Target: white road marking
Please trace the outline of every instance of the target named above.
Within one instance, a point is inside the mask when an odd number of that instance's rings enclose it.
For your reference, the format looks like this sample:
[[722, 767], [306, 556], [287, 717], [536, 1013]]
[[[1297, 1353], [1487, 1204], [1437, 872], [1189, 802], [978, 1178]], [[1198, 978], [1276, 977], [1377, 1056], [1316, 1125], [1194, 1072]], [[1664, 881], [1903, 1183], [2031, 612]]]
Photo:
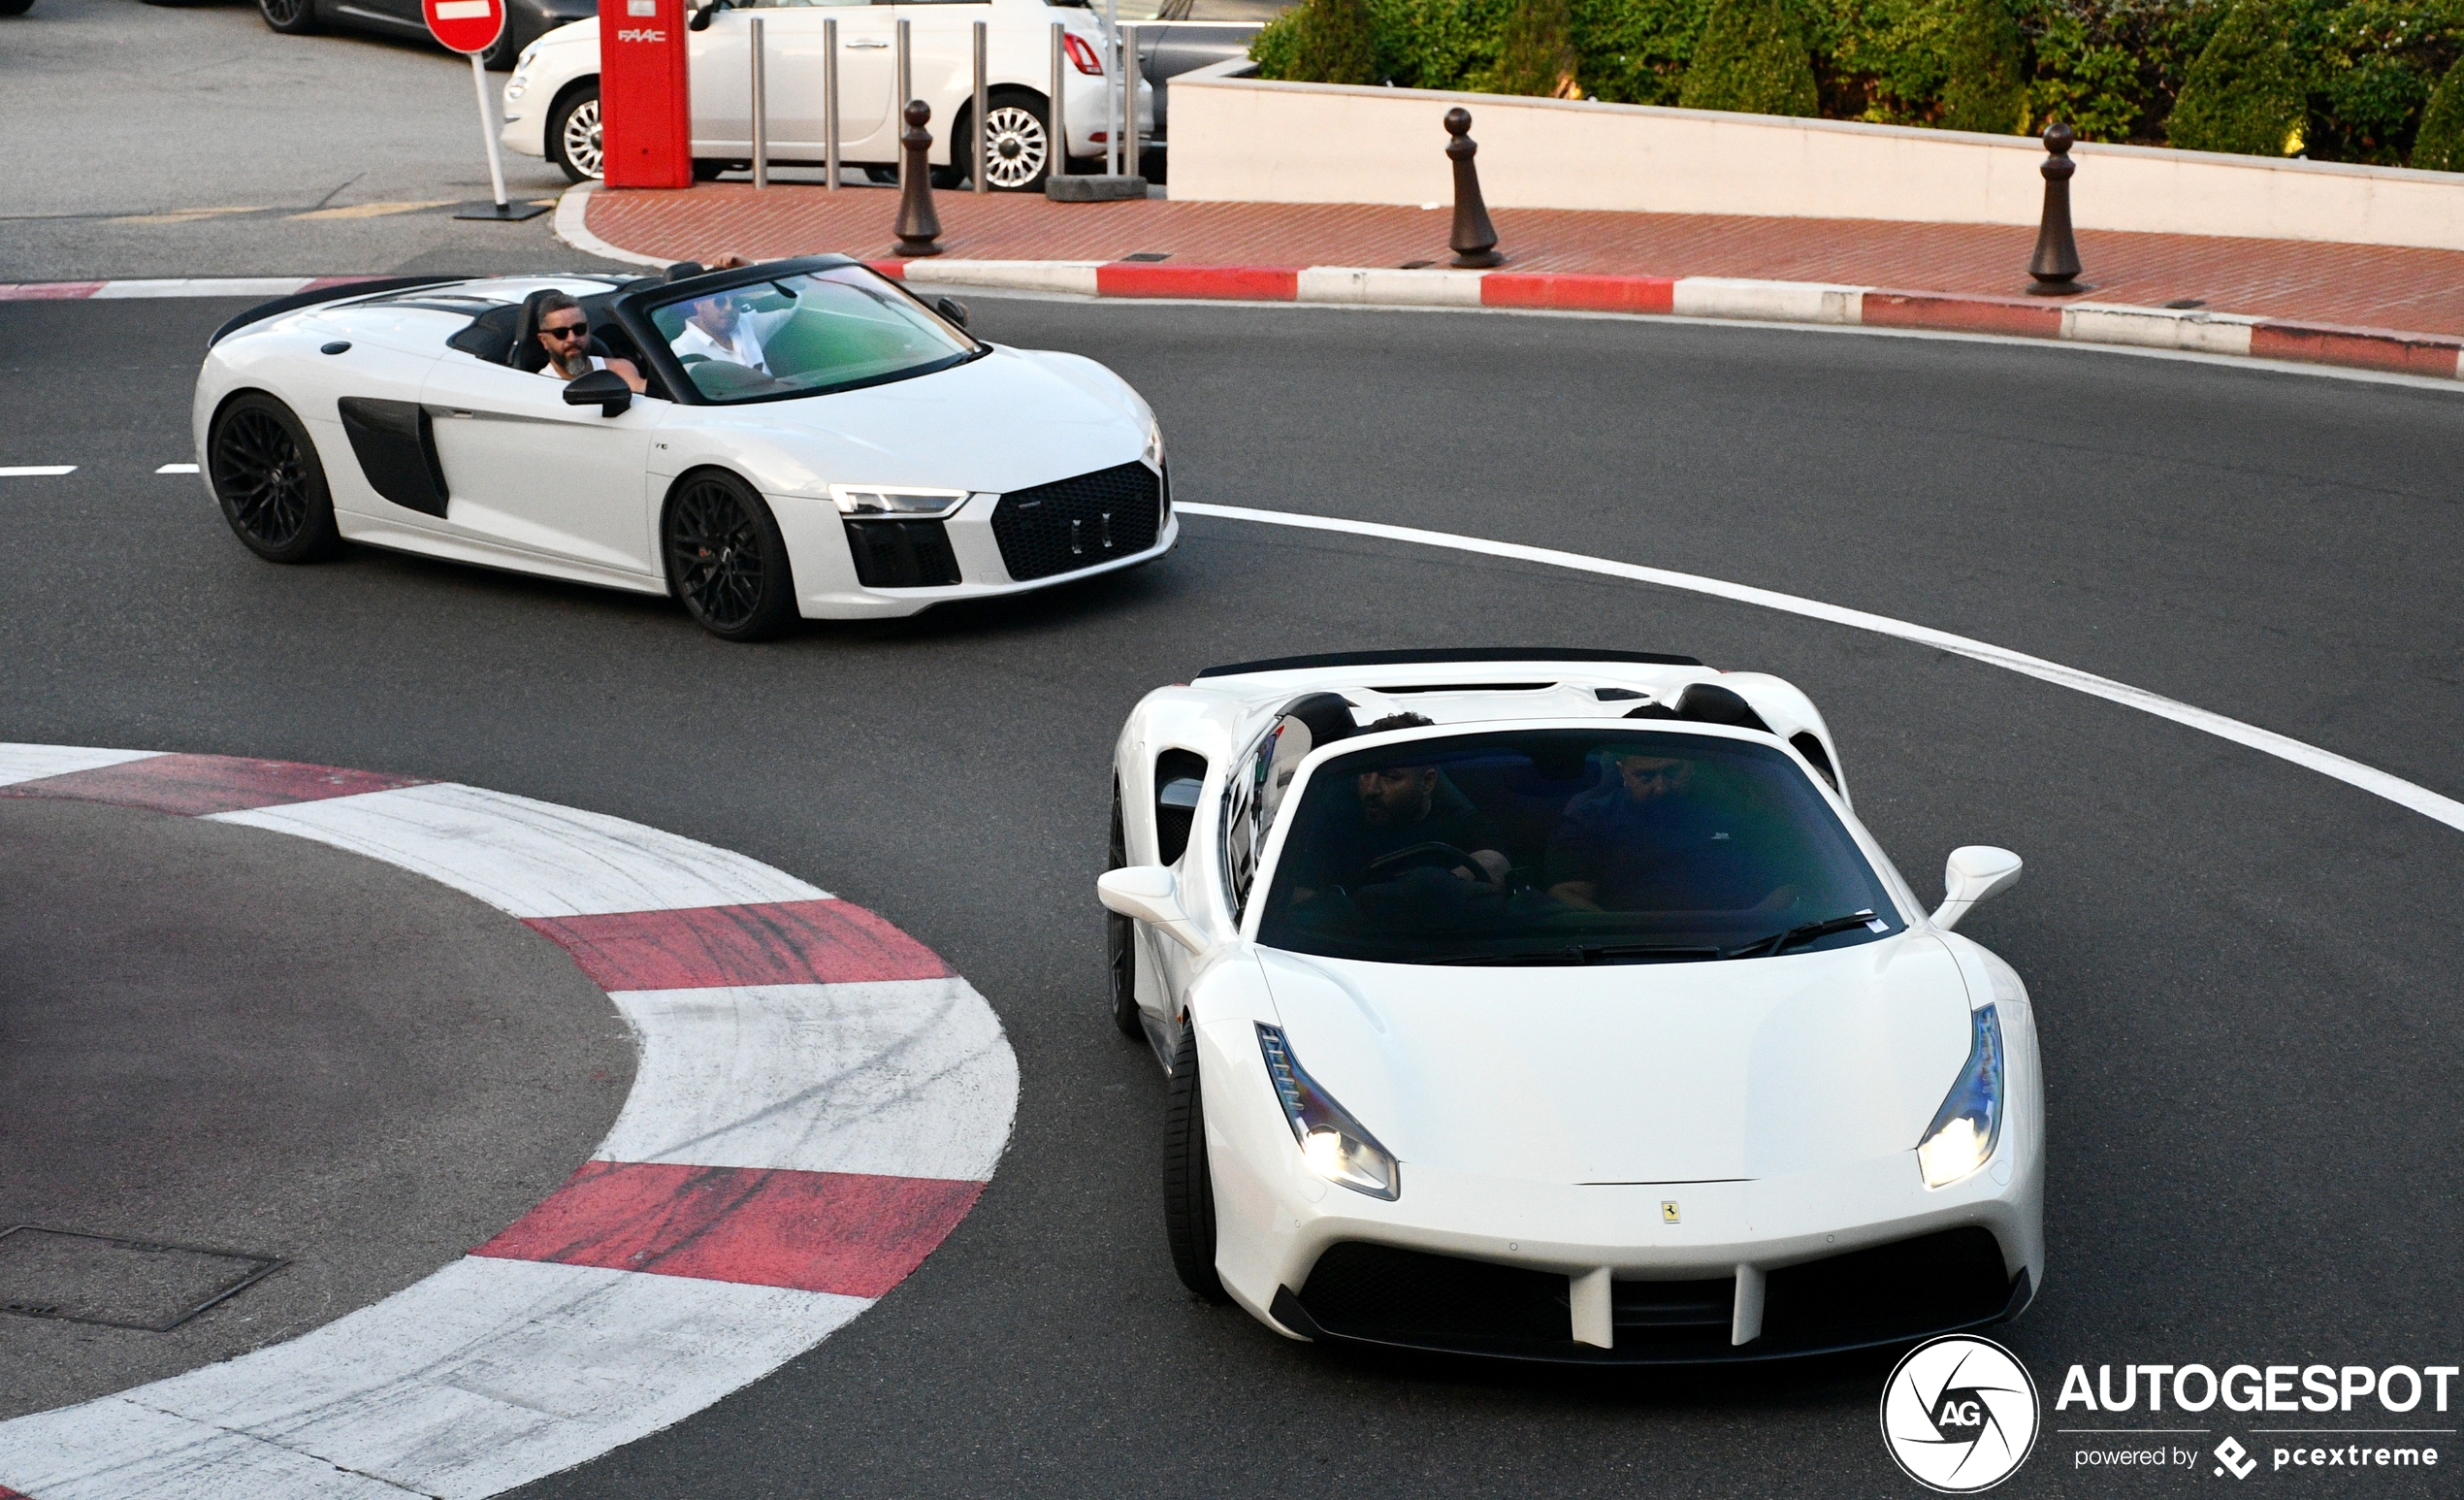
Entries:
[[33, 744], [0, 743], [0, 786], [13, 784], [117, 765], [152, 757], [159, 752], [151, 752]]
[[182, 1500], [286, 1500], [292, 1496], [484, 1497], [559, 1471], [681, 1420], [813, 1347], [871, 1305], [869, 1299], [545, 1262], [467, 1256], [400, 1293], [288, 1342], [99, 1400], [14, 1421], [0, 1431], [8, 1484], [43, 1500], [156, 1495]]
[[64, 475], [76, 472], [77, 465], [36, 465], [32, 466], [0, 466], [0, 477], [29, 477]]
[[1703, 576], [1530, 545], [1380, 523], [1236, 506], [1176, 502], [1182, 513], [1366, 537], [1534, 563], [1666, 587], [1780, 611], [1924, 644], [2131, 707], [2259, 751], [2346, 783], [2464, 832], [2464, 803], [2363, 764], [2282, 734], [2106, 677], [1930, 627], [1783, 593]]
[[218, 815], [215, 819], [309, 837], [408, 868], [465, 892], [516, 917], [548, 917], [826, 898], [829, 894], [745, 856], [605, 815], [462, 785], [437, 784]]
[[634, 1092], [596, 1156], [604, 1160], [761, 1167], [971, 1181], [989, 1180], [1009, 1134], [1018, 1094], [1018, 1064], [989, 1005], [962, 978], [929, 980], [616, 993], [612, 996], [642, 1040]]
[[193, 463], [170, 463], [159, 467], [154, 473], [158, 474], [197, 474], [200, 471], [200, 465]]

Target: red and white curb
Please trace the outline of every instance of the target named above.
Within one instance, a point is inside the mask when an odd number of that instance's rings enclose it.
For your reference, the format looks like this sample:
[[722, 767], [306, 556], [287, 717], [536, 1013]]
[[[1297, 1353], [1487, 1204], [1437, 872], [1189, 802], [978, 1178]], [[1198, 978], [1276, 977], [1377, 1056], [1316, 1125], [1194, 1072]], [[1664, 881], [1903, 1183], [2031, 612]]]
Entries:
[[1016, 1105], [1018, 1066], [990, 1006], [935, 955], [874, 914], [753, 859], [612, 817], [462, 785], [275, 761], [0, 743], [0, 795], [91, 799], [259, 828], [323, 842], [419, 872], [492, 904], [563, 947], [626, 1015], [641, 1046], [636, 1080], [607, 1138], [561, 1189], [488, 1242], [416, 1285], [291, 1341], [96, 1400], [0, 1423], [0, 1500], [267, 1500], [491, 1495], [579, 1463], [680, 1420], [820, 1343], [911, 1273], [971, 1209], [1004, 1150]]

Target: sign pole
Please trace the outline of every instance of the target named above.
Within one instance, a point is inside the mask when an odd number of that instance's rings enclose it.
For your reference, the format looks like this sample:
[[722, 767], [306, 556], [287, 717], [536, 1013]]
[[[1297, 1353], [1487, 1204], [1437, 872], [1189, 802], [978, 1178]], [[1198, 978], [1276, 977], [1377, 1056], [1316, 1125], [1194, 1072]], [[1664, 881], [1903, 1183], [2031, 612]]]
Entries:
[[488, 89], [487, 74], [480, 53], [470, 54], [490, 173], [496, 217], [506, 217], [509, 210], [503, 177], [498, 127]]

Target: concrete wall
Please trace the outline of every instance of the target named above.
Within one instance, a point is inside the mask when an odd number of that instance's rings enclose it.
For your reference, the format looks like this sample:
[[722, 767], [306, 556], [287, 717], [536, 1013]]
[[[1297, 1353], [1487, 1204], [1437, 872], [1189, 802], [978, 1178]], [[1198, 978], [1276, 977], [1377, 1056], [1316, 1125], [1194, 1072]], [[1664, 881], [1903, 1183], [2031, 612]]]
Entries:
[[[1175, 200], [1399, 204], [1451, 203], [1442, 115], [1456, 104], [1472, 111], [1482, 186], [1490, 206], [2034, 225], [2041, 208], [2043, 147], [2034, 139], [1712, 112], [1387, 88], [1259, 82], [1212, 69], [1173, 81], [1170, 194]], [[2085, 228], [2464, 248], [2464, 175], [2086, 144], [2075, 148], [2074, 217]]]

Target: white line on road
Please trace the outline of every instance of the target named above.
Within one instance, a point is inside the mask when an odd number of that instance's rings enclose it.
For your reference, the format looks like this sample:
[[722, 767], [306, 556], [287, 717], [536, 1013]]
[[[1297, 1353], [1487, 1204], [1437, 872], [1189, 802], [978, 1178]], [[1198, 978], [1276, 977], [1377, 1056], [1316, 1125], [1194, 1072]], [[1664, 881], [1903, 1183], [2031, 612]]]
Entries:
[[64, 475], [75, 472], [77, 465], [55, 465], [51, 466], [0, 466], [0, 477], [24, 477]]
[[2008, 669], [2167, 719], [2337, 779], [2464, 832], [2464, 803], [2386, 772], [2301, 741], [2122, 682], [1989, 643], [1897, 619], [1769, 590], [1699, 575], [1529, 545], [1387, 524], [1247, 507], [1180, 503], [1175, 507], [1185, 514], [1361, 536], [1534, 563], [1671, 588], [1771, 609], [1908, 640]]
[[200, 472], [199, 464], [191, 463], [170, 463], [160, 467], [153, 472], [157, 474], [194, 474]]

